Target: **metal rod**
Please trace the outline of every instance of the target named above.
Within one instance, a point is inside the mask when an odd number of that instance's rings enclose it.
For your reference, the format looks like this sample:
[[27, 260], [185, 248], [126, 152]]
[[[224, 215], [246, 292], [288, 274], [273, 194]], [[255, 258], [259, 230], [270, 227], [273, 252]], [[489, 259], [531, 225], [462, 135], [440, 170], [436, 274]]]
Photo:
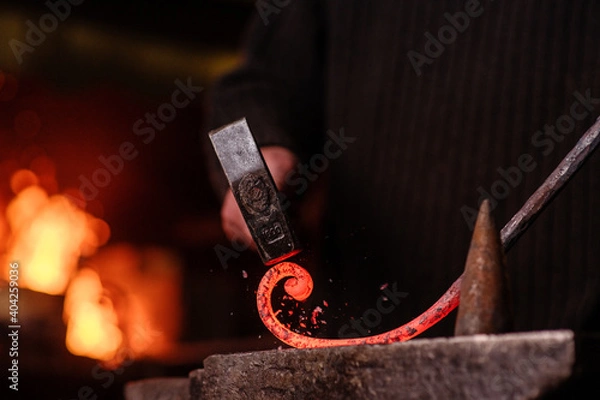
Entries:
[[[280, 340], [294, 347], [327, 347], [366, 344], [384, 344], [408, 340], [420, 334], [444, 318], [459, 305], [461, 292], [460, 288], [465, 277], [465, 271], [461, 274], [445, 293], [428, 309], [422, 314], [406, 324], [385, 333], [365, 338], [341, 339], [327, 339], [306, 337], [291, 330], [279, 323], [271, 305], [271, 296], [273, 289], [279, 280], [289, 277], [301, 276], [310, 279], [310, 275], [300, 267], [291, 263], [280, 263], [269, 270], [261, 280], [257, 293], [257, 304], [261, 318], [266, 327]], [[600, 117], [594, 124], [587, 130], [574, 147], [561, 162], [558, 166], [500, 232], [500, 238], [504, 252], [508, 251], [533, 222], [541, 212], [552, 200], [590, 156], [600, 143]]]
[[593, 125], [587, 130], [574, 147], [565, 157], [557, 167], [538, 189], [535, 191], [521, 208], [502, 229], [500, 233], [502, 243], [505, 251], [509, 250], [540, 214], [543, 209], [547, 207], [550, 203], [575, 173], [584, 163], [590, 156], [600, 143], [600, 116]]

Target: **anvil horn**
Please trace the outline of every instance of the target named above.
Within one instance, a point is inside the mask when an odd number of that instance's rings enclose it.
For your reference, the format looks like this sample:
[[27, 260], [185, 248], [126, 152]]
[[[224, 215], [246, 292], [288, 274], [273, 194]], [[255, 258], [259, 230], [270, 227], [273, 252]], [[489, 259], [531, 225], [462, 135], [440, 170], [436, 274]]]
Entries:
[[478, 334], [506, 333], [512, 329], [512, 318], [506, 269], [506, 260], [499, 232], [496, 228], [494, 220], [491, 214], [489, 199], [482, 202], [479, 211], [466, 261], [460, 293], [460, 300], [455, 329], [455, 336]]

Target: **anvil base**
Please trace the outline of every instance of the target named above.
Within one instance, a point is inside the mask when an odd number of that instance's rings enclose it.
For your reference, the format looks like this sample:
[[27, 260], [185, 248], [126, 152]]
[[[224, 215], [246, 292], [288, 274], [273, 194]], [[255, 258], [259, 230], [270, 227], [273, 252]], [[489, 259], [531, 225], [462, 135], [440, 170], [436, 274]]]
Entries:
[[[220, 400], [249, 399], [253, 400], [296, 399], [357, 399], [531, 399], [544, 398], [572, 376], [575, 363], [575, 341], [573, 331], [557, 330], [493, 335], [477, 335], [447, 338], [419, 339], [389, 345], [355, 346], [318, 349], [287, 349], [209, 356], [203, 361], [204, 368], [192, 371], [187, 382], [183, 379], [173, 381], [173, 397], [165, 397], [165, 386], [160, 391], [163, 399]], [[153, 399], [157, 391], [157, 379], [129, 383], [126, 390], [126, 400]], [[182, 390], [187, 385], [189, 389], [188, 398]]]

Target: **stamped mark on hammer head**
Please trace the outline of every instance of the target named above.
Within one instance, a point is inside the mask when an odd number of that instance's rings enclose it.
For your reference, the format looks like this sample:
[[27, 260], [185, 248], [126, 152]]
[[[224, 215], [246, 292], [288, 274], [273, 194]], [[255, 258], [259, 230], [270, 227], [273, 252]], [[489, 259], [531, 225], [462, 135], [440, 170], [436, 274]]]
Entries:
[[300, 252], [300, 246], [283, 209], [279, 201], [277, 190], [272, 177], [259, 150], [245, 118], [208, 133], [209, 137], [229, 183], [231, 189], [257, 247], [262, 262], [268, 266], [284, 260]]

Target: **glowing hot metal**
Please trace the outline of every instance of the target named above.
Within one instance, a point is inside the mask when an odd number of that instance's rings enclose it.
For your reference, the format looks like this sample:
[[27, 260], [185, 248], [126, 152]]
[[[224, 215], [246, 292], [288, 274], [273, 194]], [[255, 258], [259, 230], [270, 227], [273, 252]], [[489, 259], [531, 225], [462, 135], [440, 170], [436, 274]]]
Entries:
[[271, 296], [274, 288], [279, 281], [289, 277], [284, 286], [287, 293], [298, 301], [306, 300], [312, 291], [313, 281], [308, 272], [297, 264], [289, 262], [283, 262], [271, 268], [264, 276], [259, 284], [257, 295], [257, 304], [260, 317], [267, 328], [281, 341], [293, 347], [302, 348], [311, 348], [371, 344], [386, 344], [408, 340], [420, 334], [442, 319], [458, 305], [460, 281], [455, 282], [446, 293], [437, 302], [421, 315], [408, 323], [390, 331], [377, 335], [361, 338], [333, 339], [306, 337], [291, 330], [277, 320], [276, 315], [271, 304]]
[[[289, 295], [300, 301], [305, 300], [312, 292], [313, 283], [309, 273], [298, 265], [287, 261], [273, 266], [263, 277], [257, 291], [257, 304], [260, 317], [267, 328], [281, 341], [293, 347], [302, 348], [328, 347], [367, 344], [386, 344], [408, 340], [420, 334], [438, 322], [459, 305], [460, 291], [463, 275], [458, 278], [434, 305], [422, 314], [408, 323], [385, 333], [369, 337], [345, 339], [332, 339], [307, 337], [292, 331], [279, 322], [271, 305], [271, 296], [274, 288], [279, 281], [289, 278], [284, 287]], [[506, 253], [543, 210], [560, 191], [590, 156], [600, 143], [600, 117], [584, 134], [575, 146], [557, 167], [501, 231], [501, 243]]]

